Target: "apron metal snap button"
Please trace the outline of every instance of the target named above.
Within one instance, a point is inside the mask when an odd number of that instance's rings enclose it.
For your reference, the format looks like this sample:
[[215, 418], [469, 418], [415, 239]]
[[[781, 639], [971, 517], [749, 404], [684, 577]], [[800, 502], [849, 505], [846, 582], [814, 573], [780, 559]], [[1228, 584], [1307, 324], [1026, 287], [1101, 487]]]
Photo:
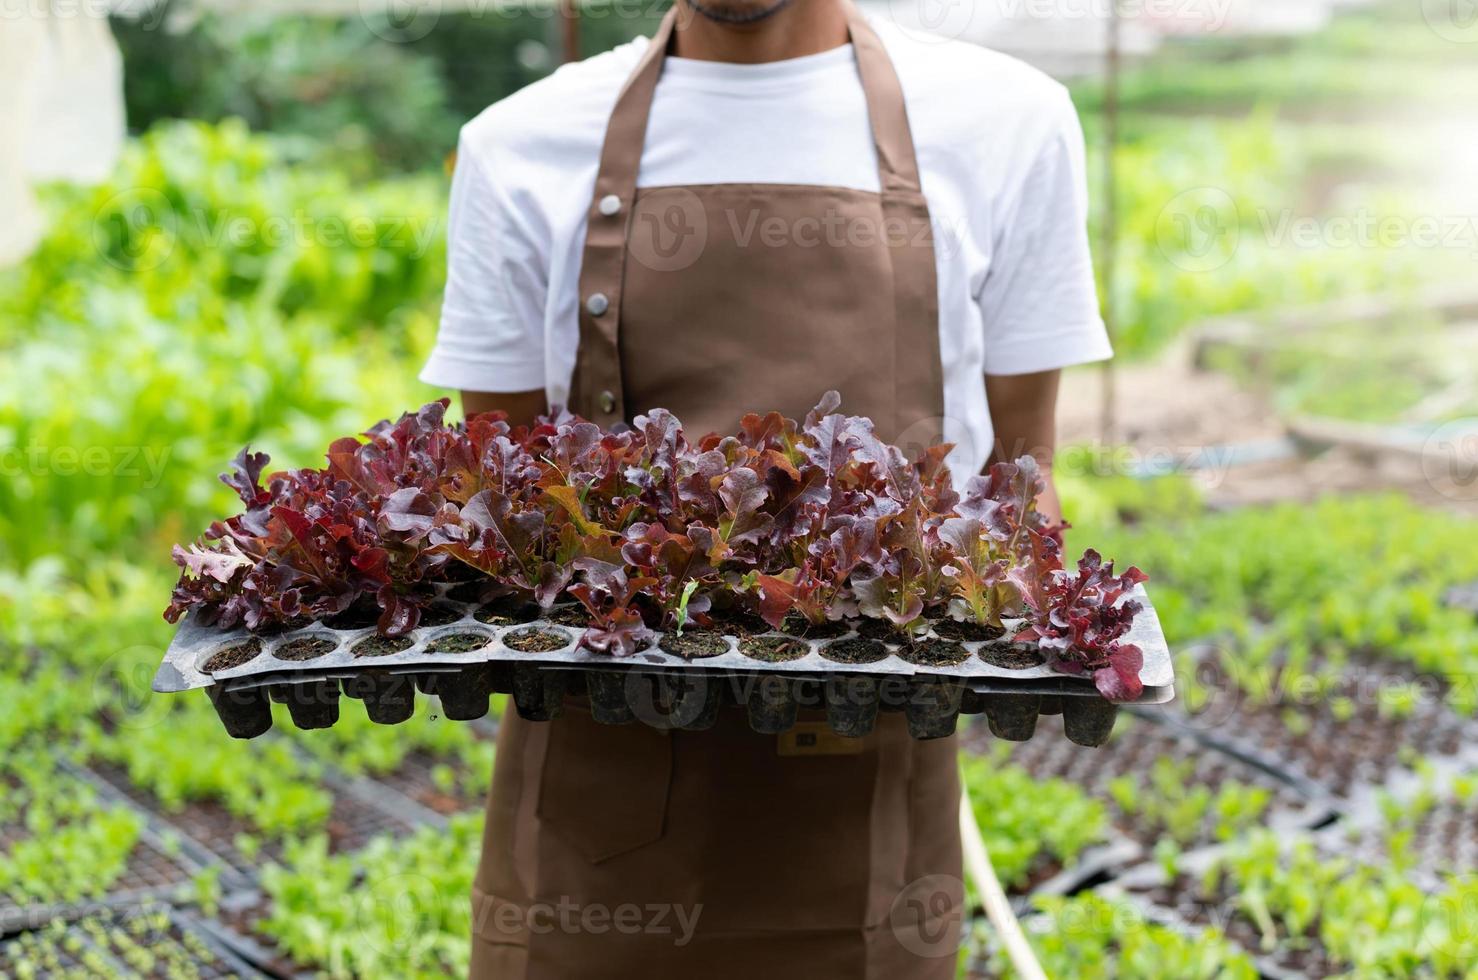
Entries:
[[614, 194], [604, 196], [599, 202], [598, 207], [601, 214], [605, 216], [614, 216], [620, 212], [622, 204], [620, 197]]
[[594, 316], [599, 316], [606, 312], [609, 307], [609, 300], [605, 294], [597, 292], [588, 297], [585, 305], [588, 312]]
[[608, 414], [614, 412], [616, 401], [614, 394], [608, 390], [602, 392], [599, 397], [599, 404], [602, 411]]

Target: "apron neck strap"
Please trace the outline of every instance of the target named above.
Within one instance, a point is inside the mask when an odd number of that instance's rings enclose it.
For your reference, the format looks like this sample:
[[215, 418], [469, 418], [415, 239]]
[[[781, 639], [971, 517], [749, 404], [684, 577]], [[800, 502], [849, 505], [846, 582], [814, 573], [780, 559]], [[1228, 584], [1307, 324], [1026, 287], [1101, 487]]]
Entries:
[[[921, 191], [921, 186], [914, 144], [899, 79], [878, 35], [851, 0], [842, 0], [870, 122], [879, 168], [880, 183], [884, 193]], [[673, 38], [681, 0], [677, 0], [663, 19], [644, 54], [620, 92], [608, 123], [597, 180], [595, 199], [613, 194], [629, 202], [635, 190], [655, 88]]]

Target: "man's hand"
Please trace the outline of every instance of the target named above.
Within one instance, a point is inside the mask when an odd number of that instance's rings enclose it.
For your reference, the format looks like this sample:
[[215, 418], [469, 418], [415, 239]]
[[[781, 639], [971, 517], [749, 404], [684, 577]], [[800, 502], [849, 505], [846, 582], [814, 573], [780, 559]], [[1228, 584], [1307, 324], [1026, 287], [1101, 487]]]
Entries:
[[1060, 371], [1053, 370], [1033, 374], [984, 377], [994, 432], [995, 442], [990, 462], [1014, 460], [1025, 454], [1033, 455], [1040, 465], [1047, 487], [1037, 501], [1038, 508], [1054, 525], [1062, 522], [1061, 506], [1052, 473], [1056, 434], [1055, 417]]
[[531, 425], [537, 417], [546, 413], [548, 408], [545, 392], [542, 390], [511, 393], [496, 393], [461, 391], [464, 416], [499, 410], [506, 412], [511, 425]]

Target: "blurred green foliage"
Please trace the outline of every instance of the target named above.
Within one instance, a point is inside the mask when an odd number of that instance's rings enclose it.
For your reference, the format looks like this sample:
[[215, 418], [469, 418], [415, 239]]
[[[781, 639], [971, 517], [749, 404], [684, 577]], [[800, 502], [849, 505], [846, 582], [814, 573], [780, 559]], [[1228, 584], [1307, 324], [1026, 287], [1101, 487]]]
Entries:
[[[561, 26], [552, 6], [487, 4], [464, 12], [428, 7], [401, 21], [371, 11], [359, 16], [284, 16], [269, 10], [198, 13], [188, 5], [173, 2], [144, 19], [114, 18], [113, 26], [126, 62], [125, 95], [130, 126], [144, 132], [161, 120], [186, 118], [214, 122], [237, 116], [256, 130], [300, 138], [343, 171], [360, 177], [379, 169], [410, 170], [438, 167], [455, 148], [458, 127], [487, 106], [555, 69], [562, 55]], [[581, 47], [585, 54], [606, 50], [637, 35], [650, 34], [661, 14], [658, 8], [615, 1], [588, 4], [580, 21]]]

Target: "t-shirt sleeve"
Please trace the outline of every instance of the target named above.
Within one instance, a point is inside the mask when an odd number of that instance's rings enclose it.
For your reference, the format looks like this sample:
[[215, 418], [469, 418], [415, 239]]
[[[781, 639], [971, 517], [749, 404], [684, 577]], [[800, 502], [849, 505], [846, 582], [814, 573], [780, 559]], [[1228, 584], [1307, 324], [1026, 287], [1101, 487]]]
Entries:
[[1015, 192], [1000, 204], [991, 266], [979, 295], [984, 331], [984, 373], [998, 375], [1026, 374], [1107, 359], [1113, 354], [1098, 304], [1087, 226], [1088, 208], [1084, 139], [1077, 113], [1065, 89], [1057, 87], [1048, 113], [1047, 136]]
[[517, 215], [508, 198], [463, 136], [452, 182], [448, 220], [448, 262], [446, 286], [436, 344], [419, 377], [434, 386], [484, 392], [522, 392], [545, 388], [545, 339], [546, 265], [535, 245], [517, 224]]

